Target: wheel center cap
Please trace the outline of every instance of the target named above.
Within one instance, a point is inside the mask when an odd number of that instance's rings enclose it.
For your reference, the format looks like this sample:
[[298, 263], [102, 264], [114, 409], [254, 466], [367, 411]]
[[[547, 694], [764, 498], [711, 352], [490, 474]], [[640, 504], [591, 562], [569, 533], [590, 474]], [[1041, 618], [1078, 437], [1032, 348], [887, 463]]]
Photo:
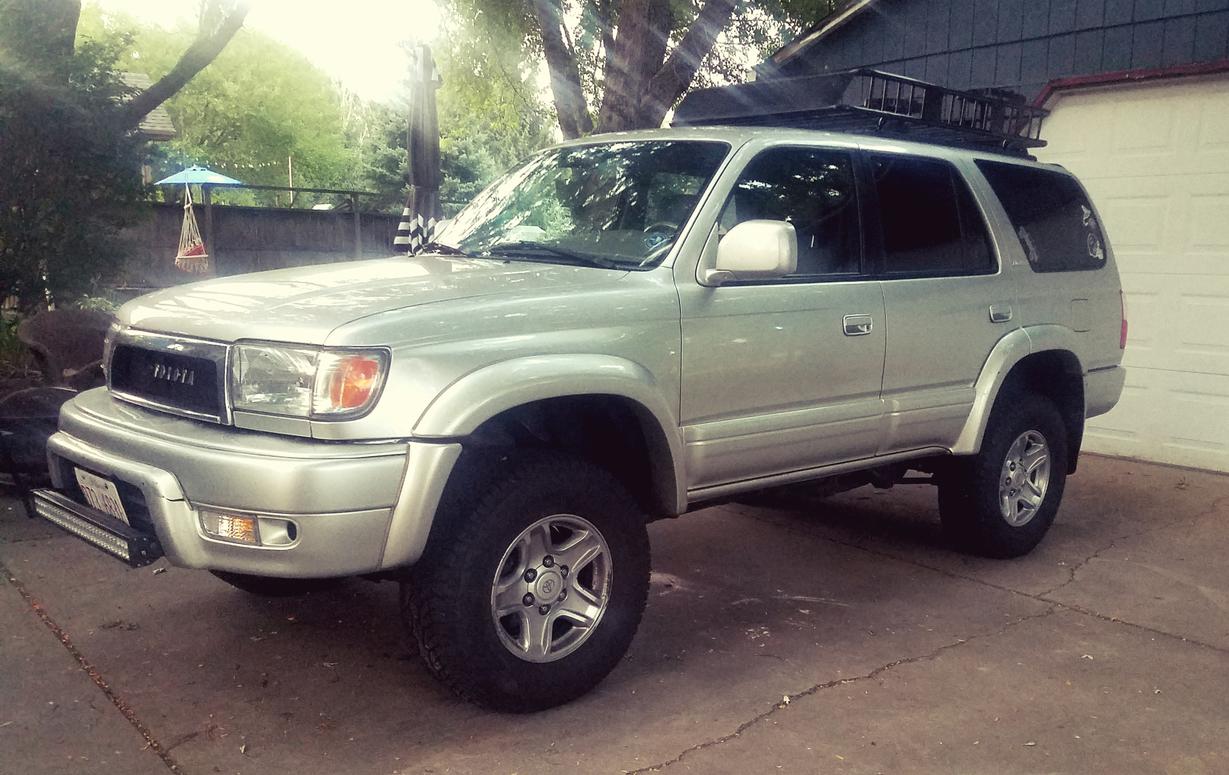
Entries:
[[564, 580], [560, 573], [554, 570], [543, 570], [535, 581], [533, 587], [535, 596], [539, 599], [549, 601], [557, 598], [564, 587]]

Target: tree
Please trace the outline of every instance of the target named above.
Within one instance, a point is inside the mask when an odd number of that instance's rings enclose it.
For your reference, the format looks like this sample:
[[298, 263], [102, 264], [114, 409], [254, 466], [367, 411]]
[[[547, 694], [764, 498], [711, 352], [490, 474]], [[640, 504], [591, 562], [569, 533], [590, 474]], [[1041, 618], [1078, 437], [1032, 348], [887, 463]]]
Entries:
[[[562, 135], [571, 138], [597, 131], [613, 131], [658, 126], [671, 108], [697, 80], [705, 81], [703, 67], [731, 81], [748, 63], [738, 56], [750, 50], [762, 54], [832, 10], [834, 0], [778, 0], [749, 4], [733, 0], [453, 0], [454, 7], [484, 22], [488, 29], [512, 30], [519, 35], [523, 52], [544, 59], [549, 72], [554, 106]], [[730, 51], [717, 51], [724, 36], [730, 44]], [[590, 104], [598, 104], [596, 122]]]
[[[81, 0], [0, 0], [0, 66], [5, 79], [20, 79], [32, 92], [45, 92], [63, 84], [70, 70], [81, 12]], [[181, 55], [175, 65], [147, 89], [129, 94], [118, 104], [106, 107], [97, 118], [111, 130], [125, 131], [134, 129], [147, 114], [177, 92], [219, 55], [242, 25], [249, 9], [250, 0], [206, 0], [201, 6], [197, 36]]]
[[203, 4], [198, 35], [164, 76], [143, 92], [126, 87], [117, 64], [124, 41], [86, 41], [78, 45], [76, 38], [81, 16], [81, 0], [0, 0], [0, 170], [0, 293], [0, 297], [17, 296], [20, 305], [31, 310], [50, 296], [62, 302], [91, 289], [119, 265], [118, 230], [136, 218], [135, 205], [144, 195], [139, 174], [146, 146], [134, 130], [146, 114], [173, 94], [211, 62], [234, 35], [247, 13], [247, 0], [208, 0]]
[[[551, 140], [549, 115], [534, 86], [535, 70], [525, 62], [518, 41], [508, 42], [506, 29], [484, 30], [466, 20], [453, 18], [449, 23], [447, 46], [434, 51], [443, 82], [436, 95], [441, 139], [441, 202], [447, 215], [451, 215], [499, 174]], [[388, 209], [399, 208], [405, 202], [406, 146], [406, 104], [373, 108], [371, 142], [362, 150], [365, 172], [365, 186], [381, 193], [378, 205]]]
[[20, 309], [32, 310], [44, 303], [48, 294], [62, 302], [93, 290], [102, 278], [109, 277], [122, 260], [117, 231], [137, 218], [137, 204], [144, 196], [139, 174], [144, 144], [134, 133], [100, 132], [95, 117], [112, 110], [129, 94], [115, 66], [120, 47], [98, 43], [85, 43], [68, 56], [54, 56], [58, 82], [52, 95], [21, 80], [0, 78], [0, 170], [0, 203], [0, 299], [16, 295]]

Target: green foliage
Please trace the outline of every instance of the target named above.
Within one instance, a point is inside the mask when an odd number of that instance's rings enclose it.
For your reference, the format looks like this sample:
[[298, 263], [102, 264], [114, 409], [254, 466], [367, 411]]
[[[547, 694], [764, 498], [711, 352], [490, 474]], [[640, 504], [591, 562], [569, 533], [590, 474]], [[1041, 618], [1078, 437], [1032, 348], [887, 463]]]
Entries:
[[[213, 63], [165, 104], [179, 134], [175, 140], [155, 145], [152, 154], [155, 178], [196, 162], [251, 184], [288, 185], [287, 159], [293, 156], [294, 184], [299, 186], [360, 189], [379, 193], [377, 197], [360, 200], [362, 208], [398, 212], [405, 200], [406, 104], [385, 105], [363, 101], [344, 91], [302, 55], [267, 36], [243, 29]], [[537, 74], [515, 43], [509, 44], [506, 31], [486, 18], [450, 21], [446, 44], [435, 47], [443, 84], [437, 95], [441, 133], [442, 199], [451, 213], [517, 160], [550, 141], [551, 120], [532, 80]], [[86, 6], [79, 28], [79, 38], [113, 40], [127, 35], [127, 68], [157, 78], [173, 65], [195, 32], [187, 27], [170, 31], [119, 15], [102, 15], [95, 6]], [[214, 189], [215, 203], [288, 205], [288, 195]]]
[[[757, 0], [742, 3], [696, 75], [692, 88], [743, 81], [751, 68], [798, 34], [831, 12], [840, 4], [840, 0]], [[618, 24], [618, 3], [613, 0], [562, 0], [564, 18], [570, 23], [572, 46], [579, 70], [581, 85], [591, 111], [596, 111], [601, 104], [605, 85], [605, 33]], [[524, 61], [541, 62], [541, 42], [530, 0], [448, 0], [448, 5], [460, 16], [473, 19], [474, 28], [500, 41], [502, 51], [515, 51]], [[670, 0], [671, 46], [675, 45], [689, 29], [706, 0]]]
[[62, 81], [42, 73], [8, 73], [0, 79], [0, 182], [0, 299], [14, 294], [24, 310], [38, 307], [48, 294], [63, 302], [95, 289], [123, 260], [117, 232], [138, 217], [137, 205], [145, 193], [139, 177], [145, 144], [132, 134], [118, 131], [107, 123], [107, 116], [127, 93], [116, 65], [125, 42], [122, 38], [110, 42], [84, 42], [67, 61]]
[[17, 328], [20, 322], [20, 316], [0, 314], [0, 380], [25, 377], [29, 377], [34, 367], [31, 356], [25, 345], [21, 343], [17, 336]]
[[[192, 164], [201, 164], [247, 183], [288, 186], [291, 165], [295, 186], [341, 188], [355, 185], [356, 154], [347, 142], [343, 96], [337, 85], [305, 56], [259, 32], [241, 29], [213, 63], [164, 104], [175, 126], [178, 137], [158, 146], [153, 166], [156, 179]], [[86, 6], [79, 29], [79, 40], [127, 40], [126, 68], [158, 79], [172, 67], [195, 36], [195, 28], [185, 26], [172, 30], [139, 23], [122, 15], [102, 16], [95, 6]], [[215, 200], [236, 203], [272, 202], [269, 194], [216, 191]]]
[[[452, 215], [498, 175], [535, 150], [551, 142], [553, 120], [531, 80], [536, 74], [527, 67], [517, 46], [501, 45], [499, 30], [489, 31], [484, 23], [454, 24], [449, 44], [434, 51], [443, 82], [436, 95], [441, 138], [440, 142], [442, 179], [440, 197], [446, 215]], [[384, 209], [398, 209], [405, 200], [406, 150], [406, 105], [380, 107], [373, 118], [371, 138], [363, 152], [364, 188], [382, 193], [378, 204]]]

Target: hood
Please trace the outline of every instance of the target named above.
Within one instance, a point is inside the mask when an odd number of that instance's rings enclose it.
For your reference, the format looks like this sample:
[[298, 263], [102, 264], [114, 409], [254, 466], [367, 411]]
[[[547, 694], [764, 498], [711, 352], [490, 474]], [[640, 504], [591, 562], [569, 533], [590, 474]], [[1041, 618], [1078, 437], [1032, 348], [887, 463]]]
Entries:
[[121, 322], [144, 330], [218, 340], [259, 339], [321, 345], [335, 328], [364, 317], [403, 308], [480, 296], [593, 284], [616, 281], [627, 273], [611, 270], [502, 260], [424, 256], [415, 258], [401, 257], [284, 269], [204, 281], [155, 292], [125, 304], [118, 315]]

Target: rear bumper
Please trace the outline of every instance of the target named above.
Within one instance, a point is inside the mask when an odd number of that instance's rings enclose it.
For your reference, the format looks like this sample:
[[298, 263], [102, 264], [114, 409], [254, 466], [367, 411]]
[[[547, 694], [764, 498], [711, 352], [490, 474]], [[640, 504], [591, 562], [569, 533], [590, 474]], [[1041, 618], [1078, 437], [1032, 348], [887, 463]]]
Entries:
[[1085, 377], [1085, 417], [1090, 418], [1107, 413], [1116, 405], [1122, 394], [1125, 381], [1125, 369], [1121, 366], [1113, 366], [1088, 371]]
[[[64, 406], [58, 431], [47, 444], [54, 491], [71, 503], [71, 512], [108, 519], [83, 504], [72, 469], [80, 467], [117, 482], [135, 528], [148, 531], [174, 565], [259, 575], [298, 578], [345, 576], [398, 567], [416, 560], [430, 527], [440, 492], [423, 484], [448, 475], [460, 447], [452, 444], [320, 442], [209, 425], [135, 407], [113, 400], [102, 390], [83, 393]], [[220, 540], [205, 533], [198, 513], [202, 507], [293, 521], [297, 529], [294, 540], [281, 546], [252, 546]], [[48, 516], [46, 504], [39, 514], [98, 546], [98, 542], [75, 530]]]

